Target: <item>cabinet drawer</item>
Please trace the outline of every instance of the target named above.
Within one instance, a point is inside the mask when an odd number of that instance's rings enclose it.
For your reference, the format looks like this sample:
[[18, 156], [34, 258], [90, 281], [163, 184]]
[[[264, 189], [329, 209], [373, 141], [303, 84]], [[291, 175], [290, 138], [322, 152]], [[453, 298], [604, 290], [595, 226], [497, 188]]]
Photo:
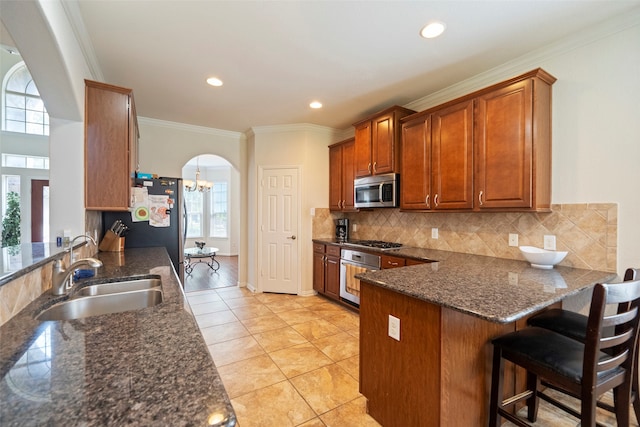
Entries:
[[313, 243], [313, 251], [317, 253], [324, 253], [325, 251], [325, 245], [323, 244], [317, 243]]
[[339, 246], [327, 245], [326, 248], [326, 252], [328, 256], [333, 256], [340, 257], [341, 251], [341, 247]]
[[381, 258], [381, 265], [382, 269], [387, 269], [391, 268], [402, 267], [406, 265], [406, 259], [404, 258], [387, 255], [382, 255]]

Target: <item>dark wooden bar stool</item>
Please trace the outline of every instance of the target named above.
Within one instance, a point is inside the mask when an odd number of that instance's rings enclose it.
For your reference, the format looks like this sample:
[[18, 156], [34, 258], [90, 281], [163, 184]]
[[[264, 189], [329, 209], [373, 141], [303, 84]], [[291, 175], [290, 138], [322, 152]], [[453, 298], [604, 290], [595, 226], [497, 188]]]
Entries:
[[[499, 427], [501, 416], [521, 427], [530, 426], [527, 422], [511, 411], [509, 407], [519, 402], [527, 401], [527, 419], [534, 423], [537, 417], [539, 397], [580, 419], [582, 427], [596, 426], [596, 402], [601, 395], [610, 390], [614, 391], [615, 411], [618, 426], [629, 426], [630, 398], [633, 359], [638, 330], [638, 312], [640, 304], [640, 280], [610, 284], [598, 284], [594, 287], [584, 343], [553, 331], [538, 327], [529, 327], [497, 338], [492, 341], [494, 348], [489, 427]], [[527, 375], [527, 390], [517, 395], [503, 399], [504, 359], [526, 369]], [[581, 409], [579, 413], [541, 390], [541, 383], [581, 400]], [[607, 305], [617, 305], [617, 313], [610, 315], [605, 313]], [[605, 336], [604, 329], [612, 329], [611, 334]]]
[[[550, 309], [528, 319], [528, 325], [548, 329], [579, 341], [584, 343], [586, 339], [588, 317], [572, 311], [560, 309]], [[632, 389], [631, 400], [633, 404], [636, 420], [640, 423], [640, 401], [638, 373], [638, 345], [637, 343], [633, 366]], [[630, 268], [625, 271], [624, 281], [640, 280], [640, 269]], [[614, 408], [610, 405], [599, 401], [598, 406], [610, 411], [614, 413]]]

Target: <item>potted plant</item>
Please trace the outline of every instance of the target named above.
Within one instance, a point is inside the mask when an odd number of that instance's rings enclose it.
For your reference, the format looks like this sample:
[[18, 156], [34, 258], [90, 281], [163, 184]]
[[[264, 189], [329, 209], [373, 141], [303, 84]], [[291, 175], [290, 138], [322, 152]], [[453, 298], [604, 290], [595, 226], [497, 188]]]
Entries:
[[12, 191], [7, 194], [7, 208], [2, 223], [2, 247], [7, 247], [20, 245], [21, 241], [21, 233], [20, 226], [21, 222], [20, 209], [20, 198], [18, 193]]

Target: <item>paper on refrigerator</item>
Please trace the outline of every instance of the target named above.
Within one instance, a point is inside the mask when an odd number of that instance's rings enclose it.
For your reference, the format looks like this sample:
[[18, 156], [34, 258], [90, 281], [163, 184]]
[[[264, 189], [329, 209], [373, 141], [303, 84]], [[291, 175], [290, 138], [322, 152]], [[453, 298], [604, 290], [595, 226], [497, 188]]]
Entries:
[[149, 225], [155, 227], [170, 227], [170, 217], [169, 213], [171, 208], [171, 201], [168, 195], [149, 195]]
[[132, 187], [132, 204], [133, 208], [131, 212], [132, 218], [132, 222], [136, 222], [149, 221], [149, 206], [148, 191], [146, 187]]

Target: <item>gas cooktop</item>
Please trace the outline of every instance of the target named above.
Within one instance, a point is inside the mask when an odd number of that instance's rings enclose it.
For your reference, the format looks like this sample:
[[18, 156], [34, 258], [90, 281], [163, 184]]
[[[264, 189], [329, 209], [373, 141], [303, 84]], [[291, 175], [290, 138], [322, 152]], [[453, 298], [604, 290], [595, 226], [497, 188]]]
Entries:
[[391, 249], [396, 249], [402, 247], [402, 244], [398, 243], [388, 242], [376, 240], [351, 240], [344, 243], [355, 246], [370, 247], [386, 250]]

